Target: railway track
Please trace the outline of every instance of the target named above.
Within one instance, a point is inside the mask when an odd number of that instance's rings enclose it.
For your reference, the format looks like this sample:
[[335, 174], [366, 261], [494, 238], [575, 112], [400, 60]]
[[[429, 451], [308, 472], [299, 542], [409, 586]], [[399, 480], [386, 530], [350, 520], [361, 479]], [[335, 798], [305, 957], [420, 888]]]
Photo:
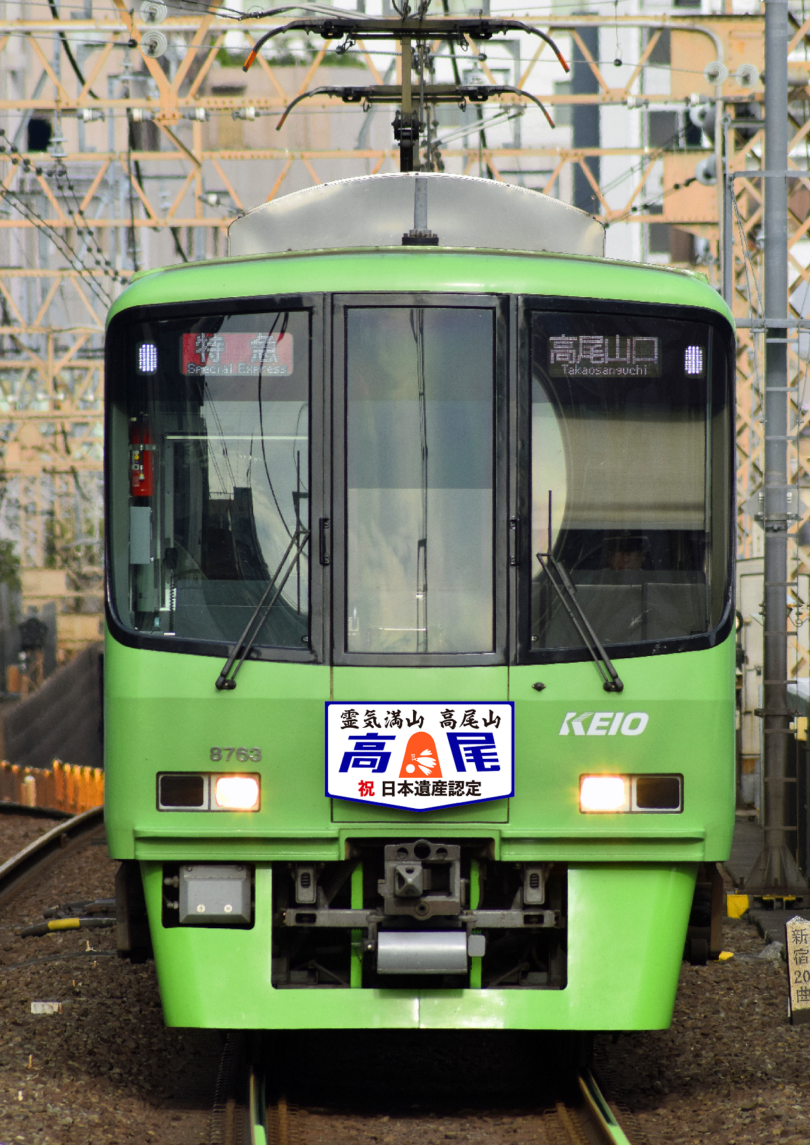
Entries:
[[[215, 1095], [210, 1137], [211, 1145], [305, 1145], [298, 1108], [279, 1092], [266, 1056], [256, 1050], [246, 1035], [231, 1034], [223, 1052]], [[537, 1112], [544, 1145], [636, 1145], [637, 1138], [631, 1135], [621, 1123], [619, 1114], [604, 1096], [596, 1079], [588, 1068], [561, 1084], [559, 1100], [543, 1102]], [[85, 840], [103, 828], [103, 808], [95, 808], [62, 822], [38, 838], [0, 865], [0, 904], [4, 903], [47, 871], [72, 845]]]
[[91, 809], [64, 821], [37, 838], [5, 862], [0, 865], [0, 905], [12, 897], [21, 887], [37, 878], [57, 857], [65, 853], [65, 848], [86, 838], [103, 827], [103, 807]]
[[64, 1145], [118, 1145], [126, 1140], [195, 1145], [208, 1140], [212, 1098], [221, 1048], [218, 1036], [206, 1031], [175, 1031], [164, 1028], [153, 964], [134, 964], [117, 957], [112, 904], [117, 864], [108, 857], [101, 810], [55, 825], [30, 816], [26, 808], [1, 815], [3, 852], [0, 856], [0, 1014], [2, 1059], [0, 1063], [0, 1142], [49, 1140]]
[[[575, 1109], [578, 1119], [582, 1121], [586, 1128], [592, 1126], [596, 1136], [590, 1138], [601, 1145], [633, 1145], [620, 1123], [616, 1112], [602, 1092], [592, 1072], [588, 1068], [580, 1071], [577, 1078], [578, 1086], [584, 1100], [583, 1106]], [[571, 1134], [571, 1130], [566, 1127], [569, 1137], [566, 1141], [578, 1142], [582, 1139]]]
[[[248, 1035], [232, 1034], [227, 1040], [220, 1067], [215, 1096], [210, 1135], [211, 1145], [305, 1145], [305, 1117], [300, 1115], [298, 1107], [279, 1092], [278, 1075], [267, 1052], [271, 1039], [251, 1041]], [[636, 1145], [638, 1138], [622, 1122], [617, 1110], [608, 1102], [591, 1070], [583, 1069], [560, 1083], [557, 1100], [542, 1099], [533, 1122], [539, 1131], [533, 1138], [543, 1145]], [[99, 807], [58, 824], [0, 865], [0, 905], [43, 875], [68, 849], [103, 829], [103, 811]]]
[[[223, 1054], [212, 1120], [210, 1145], [304, 1145], [297, 1107], [289, 1103], [284, 1095], [273, 1095], [270, 1071], [261, 1061], [251, 1061], [246, 1036], [237, 1034], [229, 1037]], [[590, 1068], [583, 1068], [561, 1083], [559, 1100], [544, 1103], [538, 1111], [542, 1145], [638, 1145], [640, 1139], [621, 1123], [619, 1111], [607, 1100]]]

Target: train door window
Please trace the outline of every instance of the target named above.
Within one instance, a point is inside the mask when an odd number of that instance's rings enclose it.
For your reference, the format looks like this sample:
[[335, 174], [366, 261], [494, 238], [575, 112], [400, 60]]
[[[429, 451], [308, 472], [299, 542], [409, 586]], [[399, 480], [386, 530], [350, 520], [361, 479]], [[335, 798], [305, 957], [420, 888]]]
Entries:
[[[620, 313], [534, 311], [530, 316], [531, 418], [531, 652], [587, 655], [563, 594], [566, 579], [604, 645], [656, 647], [662, 642], [702, 636], [718, 626], [728, 606], [729, 432], [724, 338], [706, 322], [629, 315], [626, 308]], [[554, 588], [537, 555], [550, 552], [563, 574]]]
[[344, 309], [345, 489], [345, 610], [342, 638], [345, 653], [381, 657], [492, 654], [495, 648], [494, 544], [496, 380], [496, 310], [490, 306], [399, 306], [350, 305]]
[[131, 629], [150, 636], [230, 643], [237, 640], [262, 600], [264, 616], [256, 644], [304, 651], [309, 638], [309, 555], [310, 419], [309, 312], [276, 310], [250, 313], [213, 313], [128, 323], [112, 381], [113, 417], [111, 447], [113, 590], [119, 618]]

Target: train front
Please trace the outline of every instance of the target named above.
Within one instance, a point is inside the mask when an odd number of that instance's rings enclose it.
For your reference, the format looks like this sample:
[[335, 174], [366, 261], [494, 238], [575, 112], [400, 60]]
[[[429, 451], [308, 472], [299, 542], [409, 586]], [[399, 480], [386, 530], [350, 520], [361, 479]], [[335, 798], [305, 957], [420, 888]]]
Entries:
[[[733, 807], [733, 643], [730, 598], [731, 357], [728, 325], [705, 286], [679, 279], [680, 305], [644, 302], [663, 272], [639, 269], [636, 301], [608, 301], [604, 264], [580, 267], [588, 302], [540, 291], [522, 262], [526, 291], [431, 292], [423, 276], [426, 254], [421, 258], [412, 289], [384, 290], [367, 258], [366, 290], [326, 296], [304, 290], [304, 263], [277, 272], [293, 285], [269, 299], [199, 300], [218, 278], [223, 296], [248, 290], [240, 264], [176, 272], [162, 300], [119, 309], [110, 330], [108, 451], [110, 590], [107, 656], [107, 823], [112, 853], [121, 860], [122, 946], [137, 955], [141, 879], [167, 1022], [172, 1025], [229, 1028], [362, 1027], [472, 1027], [600, 1030], [666, 1027], [670, 1019], [698, 863], [727, 855]], [[186, 272], [194, 289], [176, 302]]]

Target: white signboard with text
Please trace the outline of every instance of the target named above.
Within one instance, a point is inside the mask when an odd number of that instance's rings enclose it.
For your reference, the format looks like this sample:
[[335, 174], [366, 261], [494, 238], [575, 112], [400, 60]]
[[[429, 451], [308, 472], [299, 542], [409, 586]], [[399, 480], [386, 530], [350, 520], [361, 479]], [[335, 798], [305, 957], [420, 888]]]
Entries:
[[514, 766], [513, 703], [326, 703], [326, 796], [414, 811], [427, 811], [510, 797], [513, 793]]

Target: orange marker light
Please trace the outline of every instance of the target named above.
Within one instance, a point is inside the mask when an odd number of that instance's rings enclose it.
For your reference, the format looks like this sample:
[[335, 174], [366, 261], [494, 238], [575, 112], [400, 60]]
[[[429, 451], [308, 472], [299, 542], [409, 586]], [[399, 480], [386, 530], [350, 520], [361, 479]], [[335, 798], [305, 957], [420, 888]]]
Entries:
[[257, 808], [259, 800], [260, 788], [259, 782], [255, 777], [238, 775], [227, 775], [216, 778], [215, 788], [215, 800], [218, 807], [230, 810], [253, 810]]

